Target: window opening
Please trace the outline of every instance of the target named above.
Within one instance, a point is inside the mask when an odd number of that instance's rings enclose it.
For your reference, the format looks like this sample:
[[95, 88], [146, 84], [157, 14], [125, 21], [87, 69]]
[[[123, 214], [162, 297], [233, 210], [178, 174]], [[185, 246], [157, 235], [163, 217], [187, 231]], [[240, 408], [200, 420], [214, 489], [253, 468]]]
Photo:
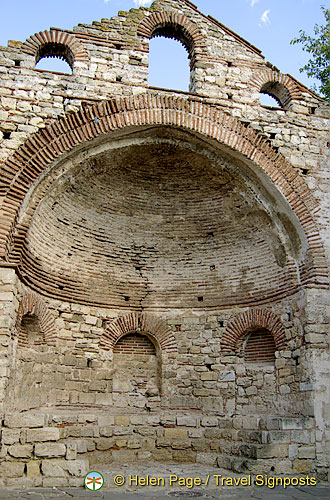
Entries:
[[36, 68], [48, 71], [52, 71], [70, 74], [72, 74], [73, 63], [74, 61], [73, 55], [70, 49], [66, 45], [58, 43], [51, 42], [41, 46], [36, 57]]
[[291, 97], [289, 92], [287, 88], [282, 84], [276, 81], [271, 81], [266, 83], [261, 87], [260, 92], [260, 103], [263, 105], [273, 107], [280, 107], [286, 109], [289, 107], [291, 101]]
[[169, 39], [163, 36], [150, 39], [149, 68], [149, 86], [179, 90], [185, 91], [189, 91], [190, 85], [190, 71], [188, 55], [184, 47], [176, 40]]

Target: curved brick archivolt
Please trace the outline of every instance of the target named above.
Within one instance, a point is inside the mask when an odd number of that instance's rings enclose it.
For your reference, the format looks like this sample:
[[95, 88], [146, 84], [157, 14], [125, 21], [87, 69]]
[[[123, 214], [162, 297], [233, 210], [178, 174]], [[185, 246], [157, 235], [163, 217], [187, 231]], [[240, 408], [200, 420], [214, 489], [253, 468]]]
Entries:
[[[3, 223], [0, 229], [0, 246], [2, 259], [20, 261], [29, 224], [16, 227], [17, 216], [24, 199], [29, 189], [42, 173], [58, 158], [78, 146], [87, 145], [89, 141], [117, 130], [136, 126], [157, 125], [166, 125], [192, 131], [226, 146], [231, 150], [240, 153], [242, 158], [249, 159], [267, 175], [271, 182], [275, 184], [289, 204], [299, 220], [309, 243], [310, 262], [302, 269], [301, 282], [323, 287], [328, 285], [327, 269], [325, 261], [322, 241], [312, 214], [317, 208], [317, 204], [302, 177], [283, 157], [272, 148], [267, 139], [235, 118], [214, 107], [189, 98], [161, 96], [153, 96], [146, 94], [135, 97], [121, 98], [96, 104], [57, 121], [34, 134], [1, 168], [2, 187], [1, 194], [4, 200], [2, 206]], [[40, 270], [37, 270], [37, 275], [34, 279], [34, 286], [40, 286]], [[14, 257], [11, 251], [16, 248]], [[76, 286], [72, 282], [72, 290]]]
[[176, 12], [160, 11], [147, 16], [140, 24], [137, 31], [138, 35], [145, 37], [150, 39], [157, 36], [161, 36], [176, 39], [184, 45], [188, 52], [190, 59], [193, 55], [194, 51], [198, 48], [205, 48], [205, 39], [198, 27], [183, 15]]
[[265, 328], [272, 334], [277, 350], [284, 349], [286, 346], [286, 342], [285, 329], [277, 316], [273, 313], [271, 311], [259, 309], [251, 309], [236, 317], [228, 326], [225, 331], [221, 341], [221, 348], [223, 352], [239, 352], [244, 338], [248, 331], [255, 328]]
[[35, 316], [38, 320], [42, 337], [35, 343], [42, 344], [55, 345], [57, 336], [54, 317], [43, 300], [35, 293], [31, 292], [25, 292], [19, 306], [18, 314], [16, 324], [16, 329], [18, 333], [18, 345], [23, 347], [29, 345], [28, 337], [28, 333], [23, 326], [22, 323], [24, 316]]
[[121, 337], [130, 333], [142, 333], [150, 335], [155, 340], [158, 347], [164, 352], [168, 352], [169, 353], [177, 351], [177, 346], [175, 336], [164, 321], [151, 314], [146, 313], [132, 312], [109, 322], [103, 335], [100, 340], [100, 347], [106, 350], [112, 350]]
[[270, 69], [266, 69], [259, 72], [252, 80], [251, 85], [257, 88], [262, 93], [268, 94], [275, 98], [280, 105], [284, 108], [288, 108], [290, 105], [292, 100], [299, 100], [303, 99], [302, 93], [300, 88], [296, 81], [288, 75], [283, 74], [278, 71]]
[[34, 34], [23, 43], [21, 49], [22, 51], [35, 57], [36, 63], [43, 57], [57, 56], [65, 60], [70, 66], [72, 68], [75, 61], [78, 61], [88, 63], [89, 59], [86, 49], [82, 45], [72, 34], [55, 29], [50, 29]]

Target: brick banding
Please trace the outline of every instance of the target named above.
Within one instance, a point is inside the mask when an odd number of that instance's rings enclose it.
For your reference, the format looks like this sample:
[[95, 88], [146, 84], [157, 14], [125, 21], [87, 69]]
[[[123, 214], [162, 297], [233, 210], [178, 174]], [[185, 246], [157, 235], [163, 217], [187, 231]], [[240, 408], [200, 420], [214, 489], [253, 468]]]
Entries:
[[283, 74], [278, 71], [270, 69], [264, 69], [254, 76], [253, 80], [251, 81], [251, 85], [257, 88], [262, 93], [268, 94], [275, 98], [279, 105], [285, 109], [289, 107], [292, 100], [299, 100], [303, 99], [301, 90], [295, 80], [288, 75]]
[[132, 312], [109, 322], [107, 325], [104, 333], [100, 340], [100, 347], [106, 350], [112, 350], [120, 338], [130, 333], [140, 333], [150, 335], [160, 349], [164, 352], [177, 352], [177, 346], [175, 336], [165, 322], [154, 315], [146, 313]]
[[263, 328], [268, 330], [272, 334], [277, 350], [284, 349], [286, 346], [286, 340], [285, 329], [277, 316], [269, 310], [255, 309], [251, 309], [239, 315], [234, 318], [225, 330], [221, 343], [221, 348], [223, 352], [232, 353], [239, 353], [242, 347], [242, 343], [245, 335], [252, 329], [257, 328]]
[[51, 28], [48, 32], [48, 30], [34, 34], [23, 43], [21, 49], [24, 52], [35, 57], [37, 63], [42, 57], [56, 56], [63, 59], [73, 68], [74, 61], [89, 62], [87, 51], [75, 36], [57, 29]]
[[1, 184], [0, 193], [3, 198], [1, 213], [3, 222], [0, 228], [0, 253], [3, 259], [9, 262], [19, 263], [26, 252], [24, 244], [26, 233], [33, 216], [33, 211], [25, 215], [24, 224], [17, 224], [18, 213], [25, 197], [31, 186], [52, 163], [63, 154], [100, 136], [116, 130], [134, 126], [163, 125], [183, 128], [213, 139], [239, 153], [259, 167], [277, 187], [287, 201], [298, 218], [307, 238], [309, 245], [310, 260], [307, 265], [302, 265], [300, 272], [301, 283], [321, 287], [327, 287], [329, 282], [323, 244], [313, 215], [318, 209], [318, 205], [306, 183], [288, 161], [271, 146], [267, 138], [240, 121], [212, 105], [206, 104], [191, 98], [154, 95], [147, 93], [134, 97], [118, 98], [98, 103], [56, 121], [32, 135], [0, 169]]
[[54, 345], [56, 342], [57, 335], [54, 317], [43, 300], [35, 293], [30, 291], [25, 293], [20, 303], [16, 323], [16, 329], [18, 336], [18, 346], [24, 347], [28, 345], [28, 334], [22, 324], [23, 317], [27, 315], [32, 316], [36, 316], [39, 321], [40, 330], [43, 337], [35, 343], [41, 344]]

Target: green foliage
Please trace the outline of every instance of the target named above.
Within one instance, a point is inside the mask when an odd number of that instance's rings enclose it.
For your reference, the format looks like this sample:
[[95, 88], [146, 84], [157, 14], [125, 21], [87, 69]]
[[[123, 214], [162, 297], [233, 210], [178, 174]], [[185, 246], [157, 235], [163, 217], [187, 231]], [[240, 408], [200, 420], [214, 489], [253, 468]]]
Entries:
[[318, 88], [314, 87], [314, 90], [318, 91], [330, 102], [330, 10], [323, 7], [321, 7], [327, 23], [323, 26], [315, 25], [314, 30], [315, 38], [308, 35], [302, 30], [299, 31], [299, 37], [292, 40], [291, 44], [303, 43], [303, 50], [311, 54], [312, 57], [309, 61], [300, 71], [305, 71], [308, 76], [315, 77], [322, 83]]

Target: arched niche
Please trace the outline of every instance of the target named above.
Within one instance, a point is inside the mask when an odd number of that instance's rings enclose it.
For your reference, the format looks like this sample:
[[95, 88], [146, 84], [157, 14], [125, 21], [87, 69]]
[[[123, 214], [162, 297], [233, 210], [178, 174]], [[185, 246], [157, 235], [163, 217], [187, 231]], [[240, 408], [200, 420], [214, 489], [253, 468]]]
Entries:
[[161, 371], [160, 350], [156, 343], [156, 340], [149, 335], [142, 332], [137, 332], [133, 331], [122, 336], [116, 343], [113, 349], [113, 401], [120, 406], [124, 405], [142, 408], [149, 404], [150, 401], [159, 401], [161, 389]]

